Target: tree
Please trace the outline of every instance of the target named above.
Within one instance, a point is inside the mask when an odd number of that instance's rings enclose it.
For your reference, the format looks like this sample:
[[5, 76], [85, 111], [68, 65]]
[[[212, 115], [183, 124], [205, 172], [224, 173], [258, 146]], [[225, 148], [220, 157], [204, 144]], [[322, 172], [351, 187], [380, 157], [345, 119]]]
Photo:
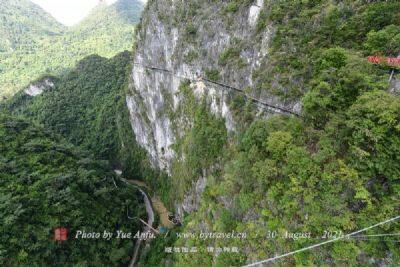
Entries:
[[390, 25], [378, 31], [373, 30], [368, 33], [366, 41], [364, 45], [369, 54], [377, 54], [389, 56], [396, 56], [400, 54], [400, 30], [399, 26], [395, 25]]

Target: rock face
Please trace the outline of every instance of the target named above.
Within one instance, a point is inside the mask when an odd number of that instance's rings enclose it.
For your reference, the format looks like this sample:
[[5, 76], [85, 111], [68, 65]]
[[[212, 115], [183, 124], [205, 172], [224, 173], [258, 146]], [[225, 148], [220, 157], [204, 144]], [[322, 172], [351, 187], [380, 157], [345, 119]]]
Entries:
[[389, 92], [396, 94], [400, 94], [400, 77], [393, 77], [391, 81], [390, 80], [390, 85]]
[[206, 177], [202, 176], [191, 189], [185, 196], [182, 203], [178, 205], [176, 205], [176, 209], [179, 216], [183, 218], [184, 216], [184, 212], [189, 213], [190, 213], [197, 210], [199, 206], [201, 199], [202, 193], [203, 193], [206, 186], [207, 181]]
[[258, 19], [264, 7], [264, 1], [260, 0], [239, 4], [231, 4], [221, 1], [212, 2], [199, 0], [184, 1], [157, 0], [149, 2], [137, 31], [135, 52], [129, 92], [126, 99], [131, 115], [131, 124], [139, 144], [146, 149], [154, 166], [169, 171], [174, 152], [171, 146], [182, 133], [185, 125], [179, 125], [185, 115], [176, 112], [182, 97], [179, 93], [180, 84], [188, 78], [197, 99], [205, 97], [213, 113], [225, 118], [228, 131], [236, 129], [230, 106], [231, 100], [237, 93], [216, 84], [204, 82], [204, 78], [245, 90], [250, 95], [271, 104], [293, 110], [297, 108], [296, 103], [285, 103], [269, 93], [257, 89], [258, 81], [255, 74], [268, 63], [268, 49], [274, 30], [272, 26], [258, 25]]
[[51, 78], [45, 78], [37, 82], [30, 84], [24, 91], [27, 95], [32, 96], [36, 96], [41, 94], [46, 90], [52, 89], [54, 87], [54, 83]]

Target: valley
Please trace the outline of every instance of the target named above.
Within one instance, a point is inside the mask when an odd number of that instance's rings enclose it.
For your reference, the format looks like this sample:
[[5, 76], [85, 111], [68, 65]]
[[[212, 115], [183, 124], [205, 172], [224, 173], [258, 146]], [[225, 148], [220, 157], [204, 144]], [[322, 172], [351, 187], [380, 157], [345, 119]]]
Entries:
[[[85, 21], [69, 30], [24, 0], [4, 1], [15, 9], [0, 9], [0, 17], [7, 15], [11, 24], [0, 23], [0, 33], [7, 31], [9, 38], [0, 40], [0, 94], [6, 96], [0, 103], [0, 215], [4, 231], [0, 235], [0, 264], [7, 266], [95, 266], [186, 267], [265, 266], [399, 266], [398, 234], [400, 230], [400, 68], [375, 59], [390, 58], [393, 63], [400, 53], [400, 3], [393, 1], [288, 1], [243, 0], [215, 1], [191, 0], [187, 1], [149, 0], [144, 7], [133, 0], [121, 0], [110, 6], [99, 5]], [[94, 233], [102, 229], [116, 229], [123, 238], [105, 240], [87, 239], [69, 239], [64, 243], [51, 241], [52, 228], [66, 226], [71, 232]], [[149, 238], [129, 238], [138, 232]], [[14, 21], [24, 22], [22, 27], [14, 27]]]

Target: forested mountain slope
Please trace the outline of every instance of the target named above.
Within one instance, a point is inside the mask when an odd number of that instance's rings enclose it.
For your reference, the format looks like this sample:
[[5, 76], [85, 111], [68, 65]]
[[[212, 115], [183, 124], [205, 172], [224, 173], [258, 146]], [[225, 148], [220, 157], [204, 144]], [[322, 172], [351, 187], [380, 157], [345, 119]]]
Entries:
[[[133, 250], [134, 241], [130, 239], [120, 239], [114, 238], [110, 240], [75, 238], [77, 231], [86, 231], [87, 233], [119, 230], [134, 233], [139, 230], [138, 221], [126, 218], [127, 208], [131, 216], [144, 216], [140, 193], [136, 189], [127, 187], [124, 183], [120, 182], [106, 161], [95, 160], [88, 153], [69, 144], [49, 131], [26, 120], [1, 113], [0, 118], [0, 264], [4, 266], [126, 266]], [[69, 239], [61, 244], [54, 241], [53, 229], [60, 226], [69, 228]]]
[[46, 77], [54, 83], [54, 87], [45, 91], [41, 95], [34, 97], [28, 95], [23, 91], [19, 92], [2, 106], [14, 114], [22, 115], [43, 125], [47, 129], [63, 136], [70, 142], [90, 152], [97, 159], [109, 160], [114, 168], [121, 168], [129, 178], [139, 178], [143, 171], [146, 164], [146, 158], [137, 145], [133, 135], [129, 121], [129, 114], [125, 102], [126, 80], [130, 65], [131, 53], [123, 52], [110, 59], [105, 58], [95, 55], [88, 56], [77, 63], [76, 67], [60, 77]]
[[55, 19], [45, 12], [39, 7], [28, 0], [2, 0], [0, 3], [0, 34], [2, 37], [0, 40], [0, 53], [11, 52], [20, 49], [20, 48], [30, 50], [35, 48], [41, 38], [53, 36], [62, 33], [66, 28], [59, 23]]
[[[167, 180], [156, 180], [161, 184], [170, 183], [169, 204], [183, 219], [182, 233], [216, 233], [247, 232], [247, 239], [182, 238], [177, 240], [158, 239], [142, 258], [142, 266], [161, 266], [171, 262], [176, 266], [240, 266], [306, 247], [324, 241], [324, 232], [346, 234], [397, 216], [400, 211], [400, 164], [400, 107], [399, 88], [388, 82], [392, 70], [389, 66], [372, 64], [365, 58], [373, 54], [394, 57], [399, 53], [400, 5], [398, 1], [179, 1], [155, 0], [149, 2], [138, 27], [130, 85], [127, 100], [136, 140], [146, 149], [154, 167], [166, 170], [170, 175]], [[280, 259], [275, 266], [397, 266], [400, 262], [400, 255], [396, 240], [381, 238], [374, 239], [350, 238]], [[272, 105], [298, 112], [299, 116], [280, 114], [256, 105], [250, 98], [256, 98]], [[400, 230], [398, 221], [369, 231], [364, 234], [395, 234]], [[198, 247], [200, 253], [166, 253], [162, 247]], [[303, 238], [287, 238], [284, 233], [302, 233]], [[219, 250], [238, 246], [239, 253]], [[244, 93], [239, 93], [231, 87], [243, 89]], [[155, 190], [168, 188], [156, 185]]]
[[[118, 183], [118, 178], [110, 172], [116, 169], [121, 169], [123, 178], [152, 181], [163, 174], [151, 169], [144, 150], [137, 145], [129, 120], [129, 113], [125, 101], [125, 95], [127, 87], [127, 79], [130, 68], [131, 53], [125, 51], [110, 59], [94, 55], [89, 56], [79, 61], [74, 69], [58, 77], [47, 76], [42, 79], [53, 85], [44, 88], [42, 94], [35, 96], [28, 95], [25, 91], [20, 91], [10, 99], [1, 103], [0, 108], [3, 112], [8, 112], [39, 124], [48, 134], [61, 136], [81, 150], [85, 152], [82, 160], [78, 159], [78, 163], [87, 164], [94, 164], [102, 167], [103, 173], [98, 172], [100, 179], [108, 179], [107, 184], [114, 179], [117, 183], [118, 189], [126, 192], [133, 201], [121, 204], [123, 209], [129, 204], [128, 211], [131, 218], [138, 217], [145, 219], [143, 206], [135, 205], [137, 198], [136, 191], [122, 189], [128, 185]], [[119, 266], [133, 255], [133, 248], [128, 246], [122, 247], [114, 242], [107, 247], [110, 251], [100, 258], [103, 262], [94, 261], [93, 266]], [[75, 256], [76, 262], [82, 263], [89, 254], [83, 252]], [[98, 257], [97, 253], [102, 253], [103, 249], [92, 246], [91, 250], [94, 256]], [[30, 173], [18, 167], [14, 172], [19, 175]], [[1, 141], [8, 142], [12, 139], [6, 137], [13, 134], [9, 130]], [[79, 180], [68, 180], [71, 187], [80, 184]], [[18, 150], [14, 154], [29, 159], [30, 155], [26, 155]], [[86, 193], [97, 200], [97, 190]], [[29, 135], [22, 142], [28, 142], [31, 138], [36, 145], [35, 137]], [[60, 162], [57, 157], [49, 160], [56, 166]], [[106, 228], [112, 231], [121, 229], [120, 225]], [[115, 199], [109, 205], [113, 205], [119, 201], [119, 195], [115, 194]], [[27, 257], [33, 255], [33, 251], [20, 252]], [[5, 154], [4, 161], [11, 160], [11, 154]], [[95, 186], [98, 181], [87, 181], [88, 185]], [[8, 184], [2, 184], [2, 189], [8, 190]], [[20, 193], [25, 197], [32, 198], [29, 194]], [[40, 79], [33, 84], [40, 84], [44, 82]], [[22, 207], [26, 206], [21, 199], [19, 203]], [[64, 164], [60, 173], [64, 172], [66, 168]], [[49, 176], [49, 183], [53, 181], [53, 176]], [[32, 155], [36, 152], [41, 152], [41, 150], [33, 150]], [[5, 202], [5, 209], [11, 207]], [[47, 168], [43, 172], [53, 172]], [[47, 218], [37, 218], [38, 222]], [[125, 216], [120, 222], [124, 225]], [[73, 166], [75, 171], [79, 166]], [[47, 242], [44, 246], [51, 246]], [[94, 212], [98, 209], [93, 207]], [[137, 218], [132, 221], [138, 222]], [[64, 259], [62, 255], [60, 262]], [[130, 229], [132, 233], [137, 233]]]
[[6, 96], [14, 93], [42, 75], [51, 73], [57, 75], [74, 66], [77, 61], [91, 54], [97, 54], [101, 56], [110, 57], [132, 47], [134, 27], [139, 18], [143, 3], [137, 0], [120, 0], [109, 6], [104, 3], [97, 6], [87, 18], [76, 26], [68, 28], [61, 25], [42, 9], [36, 5], [26, 0], [1, 0], [0, 5], [0, 32], [5, 38], [0, 39], [0, 96]]
[[[35, 98], [20, 92], [3, 106], [14, 115], [22, 115], [43, 124], [48, 131], [56, 132], [74, 144], [91, 152], [94, 157], [111, 161], [113, 167], [122, 168], [125, 175], [145, 180], [152, 191], [159, 195], [168, 207], [181, 217], [182, 226], [174, 230], [168, 238], [158, 237], [141, 254], [140, 266], [241, 266], [302, 248], [385, 221], [398, 215], [400, 211], [400, 105], [399, 88], [388, 82], [392, 70], [389, 66], [372, 64], [365, 59], [370, 55], [395, 56], [399, 53], [400, 5], [397, 1], [209, 1], [197, 0], [183, 1], [153, 0], [148, 3], [135, 36], [136, 42], [133, 58], [126, 52], [112, 59], [90, 56], [79, 62], [75, 69], [57, 77], [45, 77], [55, 84]], [[400, 252], [395, 239], [353, 237], [280, 259], [275, 266], [396, 266], [400, 264]], [[192, 233], [246, 233], [246, 238], [176, 238], [175, 232]], [[398, 221], [365, 231], [366, 235], [394, 234], [400, 231]], [[166, 248], [198, 247], [198, 253], [166, 253]], [[278, 109], [263, 108], [255, 104], [252, 98], [295, 113], [277, 114]], [[125, 84], [126, 72], [130, 81]], [[149, 160], [154, 170], [149, 171]]]

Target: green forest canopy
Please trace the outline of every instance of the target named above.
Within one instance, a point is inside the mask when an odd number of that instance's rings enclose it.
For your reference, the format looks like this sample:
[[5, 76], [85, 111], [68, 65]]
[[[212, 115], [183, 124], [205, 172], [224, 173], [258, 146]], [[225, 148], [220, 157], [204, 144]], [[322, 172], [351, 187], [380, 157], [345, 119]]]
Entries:
[[[77, 231], [97, 232], [121, 230], [134, 233], [140, 229], [138, 222], [127, 218], [126, 213], [128, 208], [130, 216], [143, 216], [143, 208], [139, 200], [141, 196], [136, 189], [127, 187], [124, 183], [120, 182], [106, 161], [95, 160], [88, 153], [69, 144], [49, 131], [28, 121], [1, 113], [0, 118], [0, 212], [1, 223], [0, 242], [0, 265], [5, 266], [64, 266], [67, 262], [71, 266], [126, 266], [131, 256], [135, 240], [113, 239], [109, 241], [104, 240], [76, 239], [74, 237]], [[69, 240], [61, 244], [53, 241], [53, 229], [60, 226], [68, 227], [70, 234]]]
[[[284, 78], [293, 75], [301, 78], [307, 91], [296, 94], [296, 88], [290, 88], [295, 96], [304, 95], [302, 119], [276, 115], [268, 119], [256, 118], [249, 103], [240, 100], [233, 110], [239, 122], [237, 135], [231, 136], [224, 130], [224, 121], [210, 113], [206, 101], [194, 102], [189, 85], [183, 82], [180, 92], [185, 97], [181, 107], [194, 124], [177, 143], [175, 149], [186, 160], [174, 162], [171, 180], [174, 185], [191, 184], [202, 175], [206, 176], [207, 183], [199, 209], [186, 217], [182, 231], [195, 232], [206, 229], [220, 232], [246, 231], [251, 238], [242, 240], [156, 240], [152, 245], [153, 249], [142, 258], [144, 266], [162, 266], [162, 261], [171, 256], [176, 266], [240, 266], [248, 262], [269, 257], [277, 252], [286, 252], [313, 244], [315, 240], [267, 239], [268, 231], [311, 232], [318, 237], [325, 231], [351, 232], [398, 215], [400, 210], [400, 101], [398, 95], [388, 93], [388, 69], [371, 65], [365, 61], [365, 56], [371, 53], [392, 54], [397, 42], [385, 42], [380, 40], [397, 40], [399, 23], [398, 3], [394, 1], [376, 2], [367, 5], [364, 1], [346, 1], [342, 6], [322, 1], [278, 1], [269, 3], [259, 21], [260, 27], [268, 20], [273, 20], [278, 31], [271, 51], [271, 64]], [[35, 98], [18, 95], [10, 102], [12, 112], [32, 118], [76, 144], [107, 160], [108, 155], [120, 155], [123, 142], [133, 137], [127, 116], [120, 120], [115, 116], [118, 106], [127, 114], [123, 95], [118, 97], [119, 76], [112, 76], [124, 68], [116, 62], [125, 58], [107, 60], [97, 56], [91, 56], [79, 63], [77, 69], [60, 78], [53, 90]], [[400, 262], [400, 256], [397, 244], [384, 239], [370, 240], [351, 239], [286, 258], [281, 263], [288, 266], [303, 265], [367, 266], [372, 261], [396, 265]], [[247, 253], [214, 255], [201, 253], [193, 254], [165, 255], [164, 246], [235, 246], [247, 249]], [[369, 233], [395, 233], [400, 231], [398, 224], [388, 224]], [[183, 186], [167, 192], [171, 202], [181, 199], [187, 187]], [[279, 58], [281, 52], [288, 53], [291, 64]], [[129, 152], [132, 162], [145, 158]], [[134, 174], [139, 168], [126, 166]], [[284, 43], [288, 43], [297, 49], [290, 50]], [[101, 78], [107, 74], [111, 84]], [[110, 130], [116, 126], [118, 136]], [[77, 118], [83, 118], [78, 124], [74, 122]], [[122, 129], [115, 121], [124, 123]], [[296, 61], [297, 56], [303, 58], [302, 62]]]
[[[342, 1], [338, 3], [330, 1], [269, 1], [263, 9], [258, 22], [260, 29], [272, 22], [276, 30], [265, 72], [256, 74], [262, 77], [261, 90], [271, 90], [271, 82], [279, 81], [286, 89], [281, 98], [301, 99], [303, 110], [300, 118], [277, 115], [267, 119], [257, 117], [252, 104], [241, 101], [234, 101], [231, 107], [238, 123], [236, 136], [228, 136], [221, 129], [220, 119], [204, 112], [204, 102], [192, 103], [189, 93], [190, 112], [185, 112], [194, 126], [177, 143], [176, 149], [178, 157], [172, 169], [172, 183], [180, 190], [172, 190], [169, 195], [179, 201], [194, 183], [202, 176], [208, 179], [198, 210], [185, 216], [182, 232], [248, 232], [249, 239], [200, 240], [194, 239], [160, 240], [153, 241], [153, 250], [142, 256], [143, 266], [150, 262], [155, 266], [171, 261], [177, 266], [240, 266], [321, 242], [324, 231], [348, 233], [397, 216], [400, 211], [400, 98], [396, 93], [388, 93], [390, 68], [371, 65], [364, 57], [373, 54], [397, 56], [400, 21], [400, 3], [396, 1]], [[400, 265], [398, 244], [386, 238], [364, 239], [355, 238], [330, 244], [280, 260], [276, 265], [283, 266], [371, 266], [375, 264]], [[160, 245], [177, 247], [186, 246], [209, 247], [240, 247], [241, 253], [167, 254]], [[285, 232], [311, 232], [313, 238], [294, 240], [282, 238], [267, 238], [273, 231], [282, 237]], [[392, 223], [367, 232], [366, 234], [396, 233], [400, 231], [399, 223]]]
[[41, 95], [34, 97], [27, 95], [22, 91], [9, 100], [5, 102], [3, 106], [14, 114], [21, 115], [42, 125], [47, 129], [64, 137], [71, 143], [91, 153], [95, 158], [109, 161], [114, 168], [121, 168], [129, 178], [139, 178], [148, 168], [143, 151], [138, 147], [130, 124], [129, 115], [125, 100], [125, 89], [130, 65], [131, 53], [125, 51], [110, 59], [94, 55], [89, 56], [79, 61], [75, 68], [61, 76], [51, 78], [54, 83], [54, 88], [47, 90]]
[[59, 23], [39, 7], [27, 0], [4, 0], [0, 6], [0, 33], [1, 37], [0, 42], [0, 96], [9, 96], [39, 77], [45, 74], [59, 74], [74, 66], [77, 61], [90, 54], [96, 54], [106, 57], [111, 57], [120, 52], [131, 49], [133, 44], [134, 28], [139, 19], [143, 6], [142, 2], [138, 0], [120, 0], [108, 7], [105, 3], [98, 5], [87, 18], [75, 26], [68, 28]]

